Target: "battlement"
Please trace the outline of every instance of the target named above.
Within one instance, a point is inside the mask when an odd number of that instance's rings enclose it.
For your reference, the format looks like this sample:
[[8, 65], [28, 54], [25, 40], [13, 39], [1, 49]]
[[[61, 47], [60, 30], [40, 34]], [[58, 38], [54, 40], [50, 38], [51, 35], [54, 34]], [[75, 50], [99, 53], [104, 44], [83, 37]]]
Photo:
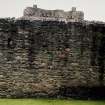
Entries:
[[73, 22], [80, 22], [84, 20], [84, 13], [81, 11], [76, 11], [76, 8], [74, 7], [73, 6], [71, 11], [67, 11], [67, 12], [63, 10], [57, 10], [59, 9], [55, 10], [48, 10], [42, 9], [37, 7], [37, 5], [33, 5], [33, 7], [27, 7], [24, 11], [22, 19], [29, 20], [37, 20], [48, 21], [46, 20], [54, 21], [58, 21]]

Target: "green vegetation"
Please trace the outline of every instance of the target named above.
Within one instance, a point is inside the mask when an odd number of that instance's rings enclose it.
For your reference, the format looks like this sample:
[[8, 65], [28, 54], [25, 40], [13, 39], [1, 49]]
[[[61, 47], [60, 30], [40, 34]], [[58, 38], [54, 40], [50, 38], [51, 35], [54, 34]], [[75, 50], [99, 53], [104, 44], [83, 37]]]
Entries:
[[73, 100], [60, 100], [56, 99], [58, 100], [44, 99], [0, 99], [0, 105], [105, 105], [105, 101], [89, 101], [91, 100], [87, 101]]

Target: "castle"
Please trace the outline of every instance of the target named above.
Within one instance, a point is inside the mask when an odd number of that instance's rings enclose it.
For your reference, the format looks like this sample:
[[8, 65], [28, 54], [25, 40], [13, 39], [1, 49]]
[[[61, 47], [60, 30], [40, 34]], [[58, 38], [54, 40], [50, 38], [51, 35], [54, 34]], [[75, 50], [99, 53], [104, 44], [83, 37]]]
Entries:
[[62, 10], [44, 10], [39, 8], [35, 5], [32, 7], [27, 7], [24, 11], [24, 16], [19, 19], [0, 19], [0, 98], [27, 98], [44, 97], [65, 98], [67, 97], [79, 99], [105, 99], [105, 23], [101, 22], [97, 22], [85, 21], [83, 12], [76, 11], [76, 8], [72, 7], [72, 11], [66, 12]]
[[35, 20], [50, 21], [57, 21], [72, 22], [80, 22], [84, 20], [84, 13], [81, 11], [76, 11], [76, 8], [74, 7], [72, 7], [72, 10], [67, 12], [66, 12], [63, 10], [57, 10], [59, 9], [55, 10], [48, 10], [42, 9], [37, 7], [37, 5], [33, 5], [33, 7], [28, 7], [24, 10], [23, 17], [20, 19], [27, 20]]

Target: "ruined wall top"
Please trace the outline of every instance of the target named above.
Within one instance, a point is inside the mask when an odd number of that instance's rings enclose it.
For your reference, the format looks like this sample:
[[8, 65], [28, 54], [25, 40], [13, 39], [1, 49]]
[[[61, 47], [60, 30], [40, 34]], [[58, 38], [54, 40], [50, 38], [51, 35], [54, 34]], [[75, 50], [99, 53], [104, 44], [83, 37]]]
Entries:
[[48, 10], [42, 9], [37, 7], [37, 5], [33, 5], [33, 7], [27, 7], [24, 11], [22, 19], [37, 20], [46, 20], [44, 21], [49, 20], [55, 21], [55, 20], [59, 21], [72, 22], [79, 22], [84, 20], [84, 13], [81, 11], [76, 11], [76, 8], [74, 7], [73, 6], [71, 11], [64, 12], [66, 11], [62, 10], [57, 10], [59, 9], [55, 10]]

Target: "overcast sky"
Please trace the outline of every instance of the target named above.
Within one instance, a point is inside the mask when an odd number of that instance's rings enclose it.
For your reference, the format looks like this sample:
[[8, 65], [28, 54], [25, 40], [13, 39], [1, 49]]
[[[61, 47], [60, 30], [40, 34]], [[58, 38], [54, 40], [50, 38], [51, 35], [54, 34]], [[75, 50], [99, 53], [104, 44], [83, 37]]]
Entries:
[[48, 9], [62, 9], [66, 11], [71, 10], [72, 5], [73, 6], [77, 7], [77, 10], [81, 10], [84, 11], [85, 15], [85, 19], [88, 20], [95, 20], [104, 21], [105, 23], [105, 0], [5, 0], [0, 0], [0, 17], [19, 17], [23, 15], [23, 11], [25, 7], [30, 6], [32, 6], [35, 2], [36, 1], [37, 4], [39, 8]]

